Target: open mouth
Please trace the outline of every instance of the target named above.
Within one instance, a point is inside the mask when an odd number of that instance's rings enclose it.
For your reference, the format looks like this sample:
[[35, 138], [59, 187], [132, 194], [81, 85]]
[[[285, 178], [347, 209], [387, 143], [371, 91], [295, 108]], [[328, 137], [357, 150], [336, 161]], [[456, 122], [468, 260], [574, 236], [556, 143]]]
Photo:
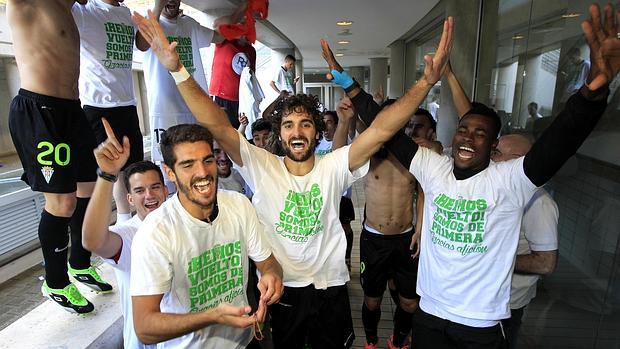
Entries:
[[472, 159], [475, 155], [475, 151], [473, 148], [466, 146], [459, 146], [458, 149], [457, 156], [458, 154], [459, 158], [466, 160]]
[[306, 146], [306, 142], [303, 140], [294, 140], [290, 142], [292, 150], [303, 150], [305, 147]]
[[154, 201], [152, 202], [145, 202], [144, 206], [150, 211], [154, 210], [159, 207], [159, 201]]
[[213, 186], [213, 181], [209, 179], [201, 179], [193, 183], [192, 187], [200, 194], [206, 194], [210, 192]]

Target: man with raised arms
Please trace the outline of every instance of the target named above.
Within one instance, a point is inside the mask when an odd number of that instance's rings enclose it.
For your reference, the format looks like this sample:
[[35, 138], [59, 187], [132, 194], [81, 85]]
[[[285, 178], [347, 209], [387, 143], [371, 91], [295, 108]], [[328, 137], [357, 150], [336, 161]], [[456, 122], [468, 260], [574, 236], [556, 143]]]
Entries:
[[[593, 4], [590, 9], [591, 19], [582, 23], [582, 27], [590, 49], [593, 66], [585, 86], [569, 99], [566, 107], [527, 154], [514, 160], [497, 163], [490, 161], [491, 150], [496, 145], [501, 123], [496, 113], [482, 104], [477, 104], [461, 118], [452, 143], [452, 157], [439, 155], [416, 144], [402, 133], [387, 143], [389, 149], [419, 181], [425, 193], [425, 218], [422, 229], [420, 270], [416, 289], [421, 298], [418, 310], [414, 316], [415, 341], [418, 348], [503, 348], [507, 344], [500, 320], [510, 316], [509, 304], [511, 279], [523, 209], [540, 186], [547, 182], [576, 151], [592, 130], [605, 109], [609, 83], [620, 69], [620, 42], [615, 35], [619, 30], [611, 4], [605, 7], [605, 25], [601, 24], [599, 7]], [[335, 69], [331, 71], [338, 83], [344, 86], [361, 116], [370, 122], [376, 113], [368, 98], [351, 79]], [[403, 109], [394, 118], [405, 119], [419, 104], [403, 103]], [[434, 83], [422, 77], [417, 83], [428, 93]]]
[[[180, 91], [196, 118], [212, 132], [220, 145], [240, 168], [242, 174], [254, 191], [253, 201], [266, 228], [265, 235], [284, 269], [285, 293], [280, 303], [271, 307], [273, 337], [276, 348], [303, 348], [306, 337], [315, 348], [339, 348], [350, 346], [353, 338], [351, 314], [346, 286], [349, 276], [344, 260], [346, 245], [345, 236], [338, 218], [338, 207], [342, 193], [356, 180], [367, 174], [369, 158], [408, 121], [394, 117], [402, 108], [400, 101], [383, 111], [375, 122], [349, 145], [338, 149], [324, 156], [313, 155], [318, 134], [324, 128], [317, 98], [304, 95], [290, 96], [279, 101], [275, 109], [273, 121], [286, 155], [280, 158], [248, 143], [230, 124], [224, 111], [211, 101], [185, 70], [174, 50], [176, 43], [169, 44], [156, 21], [135, 14], [134, 18], [139, 25], [141, 31], [164, 66], [171, 71]], [[433, 84], [439, 79], [451, 48], [452, 19], [445, 24], [441, 42], [434, 59], [429, 61], [425, 78]], [[427, 91], [415, 86], [402, 98], [409, 103], [419, 104]]]
[[[394, 316], [394, 328], [392, 336], [388, 340], [388, 348], [396, 348], [407, 347], [411, 344], [408, 337], [412, 326], [412, 315], [417, 307], [419, 297], [416, 293], [416, 285], [418, 261], [411, 249], [415, 246], [413, 201], [417, 183], [415, 179], [387, 149], [383, 148], [371, 157], [369, 174], [365, 178], [365, 218], [360, 238], [360, 279], [364, 293], [364, 301], [362, 307], [362, 319], [366, 336], [365, 348], [371, 349], [378, 347], [377, 327], [380, 319], [382, 298], [387, 284], [397, 307]], [[409, 121], [411, 125], [411, 136], [419, 142], [432, 142], [434, 135], [436, 123], [429, 112], [418, 108]], [[348, 98], [343, 98], [337, 109], [340, 115], [350, 117], [355, 114], [355, 109]], [[323, 55], [328, 63], [341, 69], [326, 41], [321, 40]], [[382, 106], [376, 104], [376, 95], [372, 102], [378, 108], [385, 108], [395, 100], [386, 101]]]
[[[96, 177], [96, 164], [92, 151], [96, 146], [95, 139], [79, 102], [78, 83], [80, 64], [80, 36], [71, 13], [74, 0], [40, 0], [36, 1], [8, 0], [7, 17], [12, 34], [21, 87], [10, 106], [9, 125], [12, 139], [24, 170], [23, 180], [35, 191], [42, 192], [45, 198], [45, 206], [39, 223], [38, 234], [45, 264], [45, 280], [42, 286], [43, 294], [70, 312], [85, 313], [91, 312], [94, 307], [68, 279], [68, 271], [79, 281], [98, 291], [109, 291], [112, 287], [102, 280], [90, 263], [90, 253], [83, 248], [81, 243], [82, 221]], [[68, 269], [67, 258], [69, 241], [68, 230], [69, 226], [71, 231], [71, 250]], [[79, 4], [85, 4], [87, 0], [80, 0]]]

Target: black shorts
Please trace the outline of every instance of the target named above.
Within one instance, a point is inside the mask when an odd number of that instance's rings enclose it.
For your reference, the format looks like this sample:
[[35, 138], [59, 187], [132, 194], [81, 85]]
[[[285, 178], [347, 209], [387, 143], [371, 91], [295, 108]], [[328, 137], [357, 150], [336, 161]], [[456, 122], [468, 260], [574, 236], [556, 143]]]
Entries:
[[440, 318], [425, 312], [418, 306], [413, 316], [413, 331], [417, 348], [448, 349], [474, 348], [479, 349], [508, 349], [508, 344], [501, 324], [497, 324], [491, 327], [472, 327]]
[[315, 289], [313, 285], [303, 287], [285, 287], [280, 302], [269, 307], [274, 344], [274, 348], [304, 348], [306, 341], [313, 348], [349, 348], [352, 344], [355, 337], [353, 329], [350, 304], [346, 285], [330, 287], [324, 290]]
[[96, 163], [93, 153], [96, 143], [92, 132], [85, 117], [79, 101], [46, 96], [20, 89], [18, 94], [11, 102], [9, 117], [9, 127], [12, 139], [24, 170], [22, 178], [34, 191], [50, 193], [70, 193], [76, 191], [76, 182], [91, 182], [96, 180]]
[[238, 113], [239, 103], [238, 101], [232, 101], [228, 100], [215, 96], [214, 98], [214, 102], [221, 107], [226, 110], [227, 115], [229, 120], [231, 124], [235, 129], [239, 128], [240, 124], [238, 117]]
[[420, 297], [416, 293], [416, 287], [418, 267], [418, 258], [413, 259], [411, 256], [410, 244], [414, 229], [402, 234], [394, 235], [384, 235], [372, 233], [363, 228], [360, 237], [360, 282], [366, 296], [376, 298], [382, 296], [384, 292], [389, 279], [393, 279], [396, 285], [396, 288], [400, 295], [408, 299], [417, 299]]
[[84, 105], [84, 110], [87, 119], [94, 134], [97, 144], [104, 142], [107, 138], [101, 119], [104, 116], [112, 128], [116, 137], [121, 144], [124, 136], [128, 137], [130, 144], [130, 155], [127, 162], [122, 169], [124, 170], [127, 166], [144, 159], [143, 139], [140, 129], [136, 106], [128, 106], [109, 108], [102, 108]]
[[353, 204], [351, 199], [344, 196], [342, 198], [341, 196], [340, 207], [340, 212], [339, 219], [341, 223], [342, 224], [350, 224], [351, 221], [355, 220], [355, 213]]

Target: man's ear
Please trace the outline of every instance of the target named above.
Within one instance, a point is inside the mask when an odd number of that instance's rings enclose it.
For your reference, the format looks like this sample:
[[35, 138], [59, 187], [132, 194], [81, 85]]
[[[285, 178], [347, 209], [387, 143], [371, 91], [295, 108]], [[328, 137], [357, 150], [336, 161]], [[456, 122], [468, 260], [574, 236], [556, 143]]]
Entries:
[[136, 206], [134, 204], [132, 195], [129, 192], [127, 195], [127, 199], [128, 203], [132, 206]]
[[164, 164], [164, 170], [168, 178], [172, 181], [176, 183], [176, 177], [174, 172], [173, 169], [168, 166]]

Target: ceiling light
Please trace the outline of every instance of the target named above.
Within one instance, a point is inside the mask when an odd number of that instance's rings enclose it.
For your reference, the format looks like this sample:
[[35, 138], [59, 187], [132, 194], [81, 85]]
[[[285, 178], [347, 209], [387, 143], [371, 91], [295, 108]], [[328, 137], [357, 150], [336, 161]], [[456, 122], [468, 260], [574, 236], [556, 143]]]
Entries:
[[526, 36], [519, 34], [517, 34], [512, 37], [513, 40], [518, 40], [526, 38], [524, 37]]
[[337, 57], [341, 57], [345, 55], [342, 53], [336, 53], [335, 56]]
[[339, 43], [337, 44], [348, 44], [351, 42], [347, 40], [341, 40], [337, 42]]
[[336, 23], [339, 26], [348, 26], [352, 25], [353, 21], [349, 20], [341, 20]]
[[581, 16], [581, 13], [572, 12], [570, 13], [564, 14], [560, 17], [565, 18], [573, 18]]
[[352, 35], [351, 31], [349, 30], [351, 29], [343, 29], [342, 31], [337, 34], [340, 36], [347, 36]]

